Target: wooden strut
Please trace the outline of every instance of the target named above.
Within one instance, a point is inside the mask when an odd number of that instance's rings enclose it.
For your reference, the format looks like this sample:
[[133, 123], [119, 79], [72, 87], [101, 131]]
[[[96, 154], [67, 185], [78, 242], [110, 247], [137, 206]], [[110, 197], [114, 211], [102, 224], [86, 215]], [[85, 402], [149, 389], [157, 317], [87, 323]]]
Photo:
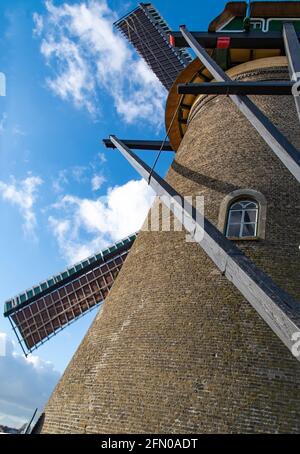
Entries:
[[288, 61], [289, 71], [291, 80], [295, 85], [295, 89], [293, 90], [294, 98], [298, 115], [300, 120], [300, 46], [299, 42], [293, 23], [283, 23], [283, 37], [285, 46], [286, 54]]
[[[150, 185], [163, 202], [172, 212], [225, 276], [241, 293], [291, 352], [294, 343], [292, 337], [295, 333], [300, 331], [300, 304], [274, 283], [270, 277], [261, 270], [233, 243], [226, 238], [216, 227], [191, 205], [172, 187], [154, 171], [152, 171]], [[110, 136], [110, 139], [121, 153], [139, 174], [148, 182], [151, 168], [145, 163], [121, 141], [115, 136]], [[300, 356], [296, 359], [300, 361]]]
[[292, 88], [294, 84], [293, 82], [286, 81], [248, 82], [231, 81], [229, 82], [214, 82], [192, 83], [186, 83], [178, 84], [177, 87], [178, 94], [191, 94], [196, 95], [200, 94], [219, 95], [227, 95], [231, 94], [242, 95], [292, 95]]
[[[231, 95], [228, 96], [259, 133], [261, 137], [270, 147], [277, 156], [298, 181], [300, 183], [300, 153], [286, 138], [265, 115], [250, 99], [245, 96]], [[216, 80], [220, 82], [232, 82], [231, 78], [226, 74], [198, 42], [185, 26], [180, 26], [181, 33], [202, 63]]]
[[[284, 46], [282, 34], [280, 31], [270, 32], [266, 33], [261, 31], [256, 31], [256, 30], [248, 32], [243, 31], [239, 32], [228, 31], [224, 32], [197, 32], [199, 31], [192, 32], [193, 36], [200, 45], [207, 49], [215, 49], [220, 38], [224, 38], [224, 36], [230, 38], [230, 49], [274, 49], [284, 51]], [[177, 48], [186, 48], [187, 46], [186, 42], [181, 32], [171, 31], [169, 38], [170, 45]], [[298, 40], [300, 39], [300, 33], [298, 30], [296, 33]]]
[[[133, 149], [146, 150], [170, 151], [174, 151], [169, 141], [153, 140], [122, 140], [122, 142], [126, 144], [129, 148]], [[103, 139], [103, 142], [107, 149], [108, 148], [115, 148], [115, 147], [110, 140], [111, 139]]]

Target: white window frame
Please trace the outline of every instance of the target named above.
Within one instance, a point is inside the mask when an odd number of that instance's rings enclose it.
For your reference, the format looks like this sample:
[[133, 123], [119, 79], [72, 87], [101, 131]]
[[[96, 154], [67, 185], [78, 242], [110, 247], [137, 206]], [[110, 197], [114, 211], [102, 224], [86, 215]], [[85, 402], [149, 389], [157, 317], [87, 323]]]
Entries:
[[[226, 236], [230, 238], [233, 235], [228, 235], [229, 230], [232, 225], [240, 225], [239, 234], [235, 237], [240, 238], [255, 238], [257, 235], [258, 225], [259, 209], [259, 205], [256, 200], [246, 199], [239, 199], [241, 200], [236, 200], [229, 206], [228, 210], [227, 221], [226, 232]], [[255, 224], [254, 235], [243, 235], [243, 230], [245, 225], [251, 225]], [[245, 222], [245, 213], [248, 211], [255, 211], [255, 221]], [[231, 222], [231, 216], [233, 212], [242, 212], [242, 214], [240, 222]], [[255, 208], [246, 208], [250, 204], [255, 204]], [[234, 206], [240, 204], [241, 208], [234, 209]]]
[[245, 188], [243, 189], [238, 189], [233, 191], [228, 194], [221, 200], [219, 212], [218, 223], [217, 225], [219, 230], [226, 236], [227, 231], [228, 215], [230, 207], [236, 202], [240, 200], [244, 200], [255, 201], [258, 206], [258, 214], [256, 232], [256, 236], [246, 237], [228, 237], [240, 241], [253, 241], [264, 240], [266, 237], [267, 204], [266, 197], [260, 192], [251, 188]]

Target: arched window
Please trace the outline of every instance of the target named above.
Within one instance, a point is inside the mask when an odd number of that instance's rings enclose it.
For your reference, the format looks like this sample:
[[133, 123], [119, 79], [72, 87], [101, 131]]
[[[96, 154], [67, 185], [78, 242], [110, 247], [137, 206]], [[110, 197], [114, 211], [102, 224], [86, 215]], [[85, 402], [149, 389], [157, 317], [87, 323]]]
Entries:
[[258, 224], [258, 210], [259, 212], [258, 204], [256, 201], [248, 199], [241, 199], [234, 202], [230, 205], [228, 212], [227, 224], [226, 229], [226, 236], [230, 238], [248, 238], [257, 236]]
[[220, 207], [218, 223], [218, 228], [224, 235], [233, 240], [236, 239], [248, 241], [249, 240], [261, 240], [265, 239], [266, 233], [267, 205], [267, 201], [264, 195], [259, 191], [248, 188], [244, 188], [233, 191], [225, 196], [221, 203]]

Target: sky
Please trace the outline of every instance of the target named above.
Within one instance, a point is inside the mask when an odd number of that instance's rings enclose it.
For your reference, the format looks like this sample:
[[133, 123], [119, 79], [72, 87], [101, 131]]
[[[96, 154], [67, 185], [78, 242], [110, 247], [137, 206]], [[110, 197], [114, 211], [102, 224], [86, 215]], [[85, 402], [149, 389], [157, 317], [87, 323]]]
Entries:
[[[117, 151], [104, 149], [102, 139], [114, 134], [121, 138], [140, 139], [163, 139], [165, 134], [164, 121], [164, 110], [167, 92], [134, 50], [112, 27], [113, 22], [136, 6], [138, 2], [115, 0], [0, 0], [0, 71], [6, 75], [6, 96], [0, 98], [0, 297], [2, 308], [4, 301], [93, 253], [139, 229], [151, 204], [153, 193]], [[73, 324], [41, 347], [33, 354], [25, 359], [2, 309], [0, 316], [0, 423], [18, 427], [29, 420], [36, 406], [41, 410], [98, 311], [93, 311]], [[154, 5], [175, 31], [184, 23], [192, 30], [207, 30], [209, 22], [221, 12], [226, 2], [222, 0], [185, 0], [184, 5], [180, 1], [153, 0]], [[163, 153], [155, 169], [164, 176], [172, 160], [172, 153]], [[156, 156], [154, 152], [138, 152], [151, 166]]]

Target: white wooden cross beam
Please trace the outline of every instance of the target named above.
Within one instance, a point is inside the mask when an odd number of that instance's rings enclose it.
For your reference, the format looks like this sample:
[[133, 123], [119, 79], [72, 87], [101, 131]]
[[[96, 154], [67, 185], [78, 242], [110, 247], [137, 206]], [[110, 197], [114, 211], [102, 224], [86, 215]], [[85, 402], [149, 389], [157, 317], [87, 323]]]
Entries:
[[[133, 167], [150, 185], [166, 206], [173, 212], [175, 217], [181, 222], [194, 239], [212, 260], [219, 269], [226, 277], [241, 293], [292, 353], [295, 340], [295, 333], [300, 333], [300, 304], [274, 283], [271, 278], [256, 266], [234, 243], [230, 241], [209, 221], [198, 211], [193, 207], [172, 187], [145, 163], [121, 141], [115, 136], [110, 136], [111, 141]], [[300, 361], [300, 356], [296, 359]]]

